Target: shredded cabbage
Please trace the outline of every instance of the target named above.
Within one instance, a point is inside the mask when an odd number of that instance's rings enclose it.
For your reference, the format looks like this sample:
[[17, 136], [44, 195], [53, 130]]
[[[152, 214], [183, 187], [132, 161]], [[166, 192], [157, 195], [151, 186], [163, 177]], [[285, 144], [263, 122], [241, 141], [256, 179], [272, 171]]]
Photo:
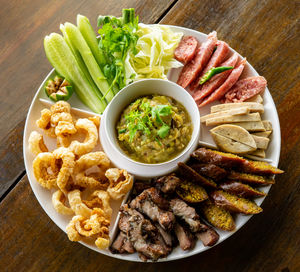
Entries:
[[137, 51], [135, 56], [131, 50], [127, 55], [125, 61], [126, 85], [133, 81], [146, 78], [156, 78], [167, 79], [167, 73], [172, 68], [177, 68], [183, 66], [180, 62], [174, 59], [174, 50], [178, 45], [182, 37], [183, 33], [179, 32], [173, 32], [169, 27], [161, 25], [146, 25], [140, 23], [137, 32], [139, 38], [136, 45]]

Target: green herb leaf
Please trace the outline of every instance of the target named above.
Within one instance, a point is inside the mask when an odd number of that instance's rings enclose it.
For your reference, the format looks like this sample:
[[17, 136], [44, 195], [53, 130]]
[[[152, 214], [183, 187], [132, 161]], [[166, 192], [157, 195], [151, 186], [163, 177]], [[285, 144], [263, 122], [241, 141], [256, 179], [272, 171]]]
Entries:
[[157, 133], [160, 138], [164, 138], [168, 135], [170, 128], [168, 125], [164, 124], [163, 124], [161, 128], [157, 131]]

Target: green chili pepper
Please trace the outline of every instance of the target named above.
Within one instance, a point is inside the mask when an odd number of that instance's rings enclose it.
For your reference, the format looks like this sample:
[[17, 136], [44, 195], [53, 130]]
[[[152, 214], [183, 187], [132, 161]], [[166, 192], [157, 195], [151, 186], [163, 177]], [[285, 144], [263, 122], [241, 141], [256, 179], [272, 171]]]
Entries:
[[207, 71], [203, 76], [203, 77], [200, 78], [199, 83], [201, 85], [208, 81], [209, 80], [215, 75], [223, 72], [227, 70], [233, 69], [234, 67], [230, 66], [232, 67], [214, 67]]
[[69, 82], [62, 78], [56, 75], [54, 79], [49, 79], [46, 83], [45, 88], [45, 92], [48, 97], [55, 102], [59, 101], [60, 100], [65, 100], [65, 101], [69, 99], [73, 93], [73, 88], [74, 87], [70, 86]]

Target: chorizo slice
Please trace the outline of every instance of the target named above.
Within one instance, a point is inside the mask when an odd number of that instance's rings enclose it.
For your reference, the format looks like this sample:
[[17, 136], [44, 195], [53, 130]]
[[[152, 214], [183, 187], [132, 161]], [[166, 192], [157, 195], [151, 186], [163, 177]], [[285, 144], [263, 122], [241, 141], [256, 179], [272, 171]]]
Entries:
[[193, 60], [192, 60], [184, 66], [181, 72], [177, 81], [177, 84], [185, 88], [196, 78], [203, 69], [209, 60], [212, 54], [214, 49], [217, 42], [217, 39], [216, 32], [214, 31], [208, 35], [208, 38], [206, 42], [202, 43], [200, 47], [197, 50], [197, 52]]
[[209, 178], [206, 178], [201, 175], [198, 173], [193, 169], [184, 163], [180, 162], [178, 163], [179, 171], [180, 175], [186, 179], [190, 180], [190, 181], [198, 183], [206, 187], [215, 188], [217, 187], [217, 185], [214, 181]]
[[191, 36], [184, 36], [177, 47], [174, 52], [174, 57], [179, 61], [184, 63], [185, 64], [190, 61], [192, 60], [195, 55], [197, 49], [198, 43], [197, 39], [195, 37]]
[[190, 86], [190, 89], [194, 90], [195, 89], [199, 86], [199, 79], [207, 72], [212, 68], [214, 67], [218, 67], [225, 59], [229, 51], [229, 46], [226, 42], [222, 41], [218, 41], [217, 43], [217, 47], [213, 54], [208, 63], [202, 72], [201, 72], [200, 76], [195, 79]]
[[256, 214], [262, 212], [262, 208], [256, 205], [256, 203], [247, 199], [239, 197], [235, 195], [225, 192], [221, 190], [213, 191], [210, 195], [212, 199], [216, 205], [225, 209], [231, 212], [237, 213], [241, 213], [249, 215], [250, 214]]
[[267, 195], [265, 193], [246, 184], [236, 181], [228, 181], [219, 185], [220, 188], [229, 193], [231, 193], [237, 195], [241, 197], [249, 198], [254, 197], [259, 197]]
[[201, 204], [201, 211], [207, 221], [215, 227], [226, 231], [233, 231], [235, 228], [235, 223], [233, 218], [231, 214], [226, 210], [216, 205], [209, 200], [207, 200]]

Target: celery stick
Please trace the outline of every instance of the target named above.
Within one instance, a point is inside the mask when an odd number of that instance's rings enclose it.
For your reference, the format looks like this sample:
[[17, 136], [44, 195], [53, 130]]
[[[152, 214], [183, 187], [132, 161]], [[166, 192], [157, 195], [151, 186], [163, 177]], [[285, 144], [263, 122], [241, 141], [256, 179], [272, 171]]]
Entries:
[[91, 85], [80, 68], [71, 50], [68, 46], [63, 37], [55, 32], [44, 38], [44, 46], [47, 57], [49, 61], [59, 74], [66, 78], [74, 87], [76, 93], [81, 100], [96, 113], [101, 113], [105, 110], [106, 105], [105, 101], [102, 101], [98, 91], [91, 86]]
[[[88, 18], [82, 15], [78, 14], [77, 17], [77, 24], [78, 28], [80, 31], [86, 42], [90, 48], [97, 62], [101, 69], [108, 63], [104, 54], [103, 50], [99, 48], [98, 43], [98, 41], [95, 33], [90, 23]], [[113, 85], [112, 88], [113, 93], [116, 94], [119, 90], [116, 85]], [[112, 82], [108, 81], [110, 85]]]
[[70, 23], [65, 23], [64, 27], [69, 40], [72, 44], [80, 53], [80, 54], [84, 61], [95, 83], [105, 97], [107, 101], [111, 101], [113, 97], [114, 96], [112, 91], [109, 91], [109, 85], [94, 57], [91, 50], [80, 32], [78, 28], [74, 25]]

